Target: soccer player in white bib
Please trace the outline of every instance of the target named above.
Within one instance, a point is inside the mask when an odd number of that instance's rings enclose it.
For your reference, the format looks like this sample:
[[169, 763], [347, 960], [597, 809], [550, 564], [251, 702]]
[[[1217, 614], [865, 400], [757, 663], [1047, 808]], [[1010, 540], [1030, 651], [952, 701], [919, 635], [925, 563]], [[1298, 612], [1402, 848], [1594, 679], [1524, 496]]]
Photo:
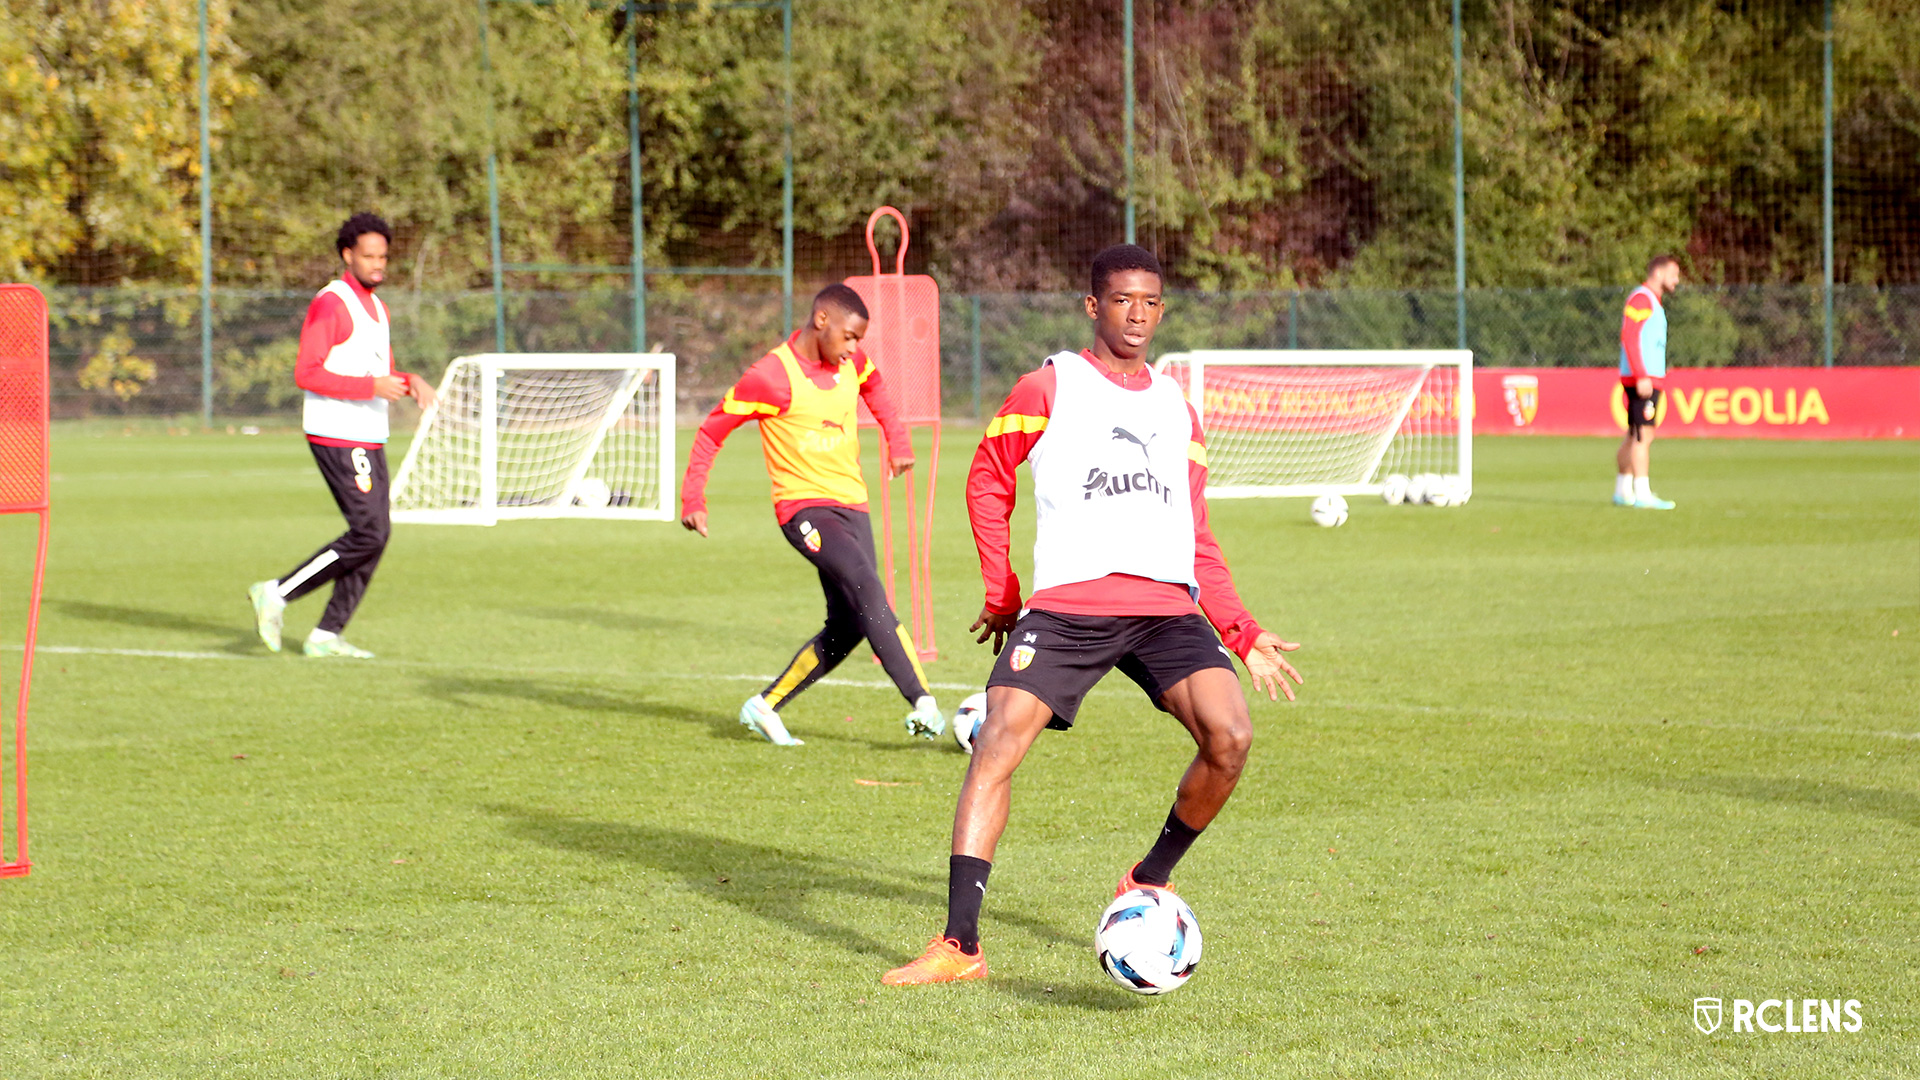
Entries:
[[435, 403], [435, 390], [425, 379], [392, 369], [389, 312], [373, 292], [384, 278], [392, 230], [372, 213], [359, 213], [344, 222], [335, 238], [344, 273], [318, 293], [309, 307], [299, 342], [294, 379], [305, 394], [302, 425], [317, 465], [349, 528], [280, 578], [254, 583], [248, 590], [260, 636], [271, 652], [281, 650], [284, 613], [289, 603], [329, 583], [334, 587], [324, 613], [302, 648], [307, 657], [372, 658], [372, 653], [348, 643], [341, 635], [366, 591], [389, 537], [389, 481], [384, 449], [389, 434], [388, 403], [411, 395], [423, 409]]
[[[1091, 350], [1057, 353], [1019, 381], [988, 428], [970, 469], [967, 500], [986, 587], [986, 605], [973, 627], [999, 656], [987, 686], [987, 708], [956, 808], [950, 861], [947, 924], [920, 958], [882, 977], [894, 986], [986, 977], [978, 922], [995, 848], [1009, 817], [1012, 775], [1043, 728], [1070, 728], [1091, 686], [1117, 667], [1186, 728], [1198, 746], [1161, 831], [1144, 858], [1120, 875], [1115, 895], [1139, 887], [1169, 889], [1171, 871], [1232, 793], [1246, 762], [1252, 735], [1248, 705], [1232, 657], [1244, 658], [1255, 685], [1275, 700], [1302, 679], [1282, 654], [1300, 647], [1262, 629], [1242, 605], [1208, 523], [1205, 498], [1206, 454], [1200, 422], [1174, 381], [1148, 367], [1148, 350], [1163, 311], [1161, 269], [1151, 252], [1124, 244], [1097, 255], [1084, 303], [1096, 337]], [[1037, 523], [1032, 594], [1024, 601], [1008, 555], [1017, 466], [1024, 460], [1032, 474]]]
[[1668, 329], [1663, 300], [1679, 284], [1681, 274], [1677, 259], [1663, 254], [1650, 260], [1645, 281], [1633, 290], [1625, 304], [1620, 331], [1621, 346], [1619, 368], [1627, 417], [1627, 432], [1616, 454], [1617, 475], [1613, 504], [1640, 509], [1672, 510], [1675, 504], [1654, 494], [1650, 484], [1650, 450], [1658, 420], [1661, 395], [1660, 381], [1665, 377]]

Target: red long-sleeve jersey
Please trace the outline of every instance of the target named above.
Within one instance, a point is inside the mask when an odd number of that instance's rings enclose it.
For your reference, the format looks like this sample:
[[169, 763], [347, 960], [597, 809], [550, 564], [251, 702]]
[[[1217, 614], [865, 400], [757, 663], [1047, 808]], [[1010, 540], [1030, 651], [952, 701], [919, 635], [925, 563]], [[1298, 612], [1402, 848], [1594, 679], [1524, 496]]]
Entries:
[[[791, 406], [792, 388], [779, 358], [771, 351], [751, 366], [716, 405], [697, 431], [682, 486], [682, 516], [707, 509], [704, 490], [714, 457], [730, 434], [741, 425], [764, 416], [781, 414]], [[859, 381], [859, 395], [880, 427], [889, 453], [911, 455], [911, 445], [880, 371], [863, 350], [856, 350], [846, 366]], [[821, 363], [795, 348], [800, 334], [796, 331], [787, 341], [804, 374], [821, 389], [831, 388], [842, 365]], [[816, 506], [842, 506], [866, 512], [868, 503], [851, 504], [828, 499], [797, 499], [775, 501], [776, 520], [783, 525], [801, 510]]]
[[[1021, 378], [986, 431], [969, 470], [966, 497], [986, 592], [986, 608], [998, 614], [1021, 609], [1020, 582], [1009, 561], [1011, 516], [1016, 500], [1017, 469], [1045, 432], [1056, 390], [1056, 373], [1050, 364]], [[1199, 607], [1229, 647], [1244, 659], [1262, 630], [1239, 598], [1219, 544], [1210, 530], [1205, 492], [1207, 470], [1203, 430], [1190, 405], [1192, 423], [1189, 480], [1195, 532], [1195, 569], [1200, 591]], [[1196, 606], [1185, 585], [1115, 573], [1099, 579], [1047, 588], [1027, 599], [1025, 607], [1068, 614], [1107, 615], [1176, 615], [1192, 613]], [[1125, 389], [1143, 390], [1150, 382], [1112, 372], [1091, 354], [1082, 352], [1109, 380]]]
[[[324, 364], [332, 348], [349, 339], [353, 330], [352, 316], [337, 295], [323, 291], [311, 302], [301, 331], [296, 359], [295, 382], [300, 389], [329, 397], [362, 401], [374, 398], [374, 376], [344, 376], [326, 370]], [[381, 313], [370, 292], [350, 273], [343, 273], [343, 277], [370, 317], [378, 320]], [[308, 435], [309, 442], [329, 446], [377, 448], [378, 444], [362, 443], [320, 436]], [[416, 376], [395, 369], [394, 374], [410, 383]]]

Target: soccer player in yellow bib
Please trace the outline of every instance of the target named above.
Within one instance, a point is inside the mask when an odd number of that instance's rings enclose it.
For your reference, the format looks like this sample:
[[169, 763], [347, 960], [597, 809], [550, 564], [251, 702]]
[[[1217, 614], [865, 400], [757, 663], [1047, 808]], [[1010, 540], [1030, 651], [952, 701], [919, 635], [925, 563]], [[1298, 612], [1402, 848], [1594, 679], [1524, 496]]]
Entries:
[[859, 455], [858, 404], [864, 402], [881, 427], [887, 448], [887, 475], [896, 477], [914, 465], [911, 445], [878, 369], [858, 346], [870, 323], [864, 301], [849, 287], [835, 283], [816, 295], [806, 324], [752, 365], [714, 408], [697, 433], [682, 488], [682, 525], [704, 537], [709, 532], [704, 490], [712, 461], [729, 433], [750, 420], [758, 421], [777, 520], [788, 542], [817, 569], [826, 600], [826, 622], [765, 689], [741, 706], [740, 723], [778, 745], [802, 745], [787, 730], [778, 711], [842, 662], [865, 639], [911, 708], [904, 722], [908, 733], [931, 739], [943, 733], [946, 724], [917, 659], [914, 645], [889, 603], [878, 570]]

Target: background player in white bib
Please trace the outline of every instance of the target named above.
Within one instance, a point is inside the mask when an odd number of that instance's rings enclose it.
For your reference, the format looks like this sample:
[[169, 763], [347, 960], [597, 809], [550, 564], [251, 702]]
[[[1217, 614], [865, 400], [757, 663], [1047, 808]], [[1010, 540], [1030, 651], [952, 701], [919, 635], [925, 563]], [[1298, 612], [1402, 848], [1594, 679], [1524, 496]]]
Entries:
[[296, 364], [296, 383], [305, 393], [303, 425], [312, 454], [349, 528], [280, 578], [255, 583], [248, 591], [260, 636], [271, 651], [280, 652], [284, 614], [287, 604], [331, 582], [333, 588], [327, 608], [302, 648], [307, 656], [369, 658], [374, 654], [350, 644], [340, 636], [365, 593], [390, 535], [388, 469], [383, 448], [389, 436], [388, 402], [412, 395], [423, 409], [434, 404], [435, 390], [425, 379], [392, 369], [389, 313], [373, 292], [383, 280], [392, 232], [386, 222], [371, 213], [359, 213], [344, 222], [335, 238], [344, 273], [314, 297], [303, 325]]
[[[1145, 858], [1121, 875], [1116, 894], [1136, 887], [1167, 888], [1175, 865], [1228, 799], [1245, 765], [1252, 736], [1248, 706], [1227, 646], [1244, 658], [1256, 685], [1275, 699], [1301, 678], [1281, 654], [1300, 647], [1260, 628], [1241, 603], [1206, 518], [1204, 434], [1175, 382], [1147, 366], [1148, 350], [1163, 311], [1161, 266], [1145, 248], [1122, 244], [1096, 257], [1085, 307], [1096, 336], [1092, 350], [1056, 354], [1019, 382], [987, 430], [970, 470], [967, 499], [988, 596], [975, 628], [999, 656], [987, 688], [987, 708], [956, 808], [950, 864], [947, 926], [920, 958], [883, 976], [896, 986], [979, 978], [988, 974], [977, 925], [994, 851], [1009, 816], [1012, 775], [1042, 729], [1070, 727], [1088, 690], [1111, 670], [1120, 669], [1187, 729], [1198, 746], [1164, 826]], [[1036, 506], [1035, 590], [1021, 610], [1020, 585], [1007, 560], [1016, 467], [1024, 460], [1032, 472]]]

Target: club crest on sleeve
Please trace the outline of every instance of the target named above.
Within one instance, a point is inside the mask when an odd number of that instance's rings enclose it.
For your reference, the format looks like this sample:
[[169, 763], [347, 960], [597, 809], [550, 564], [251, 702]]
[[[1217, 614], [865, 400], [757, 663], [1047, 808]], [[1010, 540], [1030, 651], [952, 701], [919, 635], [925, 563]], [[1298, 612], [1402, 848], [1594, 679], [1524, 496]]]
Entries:
[[1019, 645], [1013, 650], [1010, 661], [1010, 666], [1012, 670], [1017, 672], [1026, 669], [1032, 662], [1037, 651], [1030, 645]]

